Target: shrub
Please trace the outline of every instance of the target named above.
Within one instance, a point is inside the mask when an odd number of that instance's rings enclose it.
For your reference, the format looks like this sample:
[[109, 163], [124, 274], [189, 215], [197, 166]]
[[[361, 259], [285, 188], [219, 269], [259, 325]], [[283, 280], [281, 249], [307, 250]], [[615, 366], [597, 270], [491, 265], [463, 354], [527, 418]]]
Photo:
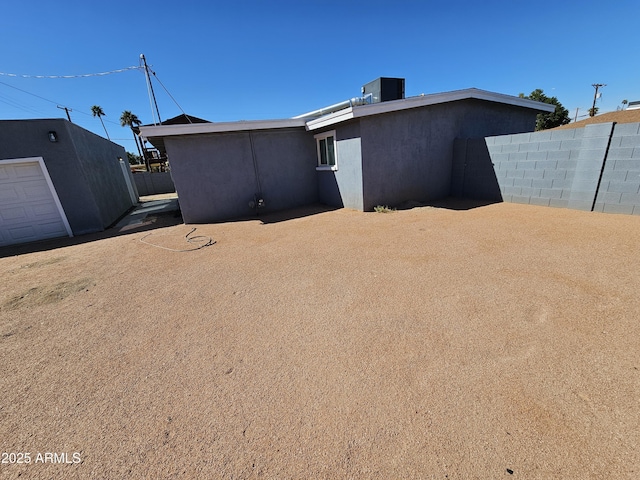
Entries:
[[378, 205], [374, 207], [374, 211], [378, 213], [389, 213], [394, 211], [396, 210], [387, 206], [379, 205]]

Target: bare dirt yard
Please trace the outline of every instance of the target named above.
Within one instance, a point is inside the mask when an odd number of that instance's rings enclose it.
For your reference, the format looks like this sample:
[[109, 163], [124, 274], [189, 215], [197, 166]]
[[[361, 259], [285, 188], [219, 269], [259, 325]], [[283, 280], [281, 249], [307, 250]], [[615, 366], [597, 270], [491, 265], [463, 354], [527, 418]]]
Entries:
[[252, 220], [198, 226], [193, 234], [212, 238], [217, 243], [197, 250], [178, 252], [199, 245], [184, 240], [193, 227], [179, 224], [144, 231], [132, 230], [54, 242], [21, 250], [18, 256], [0, 250], [0, 410], [1, 478], [213, 478], [235, 479], [564, 478], [640, 478], [640, 217], [497, 203], [472, 209], [423, 207], [383, 214], [306, 209]]

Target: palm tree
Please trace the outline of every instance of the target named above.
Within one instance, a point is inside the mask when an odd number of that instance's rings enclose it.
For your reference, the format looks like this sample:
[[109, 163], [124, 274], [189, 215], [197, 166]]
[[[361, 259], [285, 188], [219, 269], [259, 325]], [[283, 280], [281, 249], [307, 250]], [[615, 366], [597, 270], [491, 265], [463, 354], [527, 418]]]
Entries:
[[103, 121], [102, 120], [102, 116], [106, 116], [103, 110], [100, 106], [96, 105], [95, 105], [91, 107], [91, 110], [94, 118], [95, 117], [97, 116], [100, 120], [102, 124], [103, 128], [108, 139], [110, 140], [110, 138]]
[[144, 159], [147, 170], [149, 170], [149, 166], [145, 157], [143, 157], [140, 147], [138, 143], [138, 137], [134, 129], [134, 126], [141, 125], [142, 123], [135, 114], [130, 111], [123, 111], [120, 120], [121, 126], [128, 126], [131, 128], [135, 143], [140, 157]]

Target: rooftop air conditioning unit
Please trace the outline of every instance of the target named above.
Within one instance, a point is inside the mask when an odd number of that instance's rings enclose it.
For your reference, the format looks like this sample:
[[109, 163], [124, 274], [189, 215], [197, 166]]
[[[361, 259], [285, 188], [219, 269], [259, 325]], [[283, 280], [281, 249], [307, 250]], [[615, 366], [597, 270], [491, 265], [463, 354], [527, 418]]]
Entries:
[[376, 103], [395, 100], [404, 99], [405, 97], [405, 79], [401, 78], [393, 78], [381, 77], [366, 84], [362, 88], [362, 96], [365, 97], [370, 94], [372, 95], [371, 103]]

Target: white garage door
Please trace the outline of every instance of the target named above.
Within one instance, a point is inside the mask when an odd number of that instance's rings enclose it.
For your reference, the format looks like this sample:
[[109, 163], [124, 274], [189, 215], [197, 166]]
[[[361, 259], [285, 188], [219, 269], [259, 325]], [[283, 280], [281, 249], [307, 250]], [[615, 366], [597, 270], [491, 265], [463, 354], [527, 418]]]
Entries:
[[0, 160], [0, 246], [8, 245], [64, 236], [72, 236], [71, 230], [42, 158], [28, 158], [24, 159]]

